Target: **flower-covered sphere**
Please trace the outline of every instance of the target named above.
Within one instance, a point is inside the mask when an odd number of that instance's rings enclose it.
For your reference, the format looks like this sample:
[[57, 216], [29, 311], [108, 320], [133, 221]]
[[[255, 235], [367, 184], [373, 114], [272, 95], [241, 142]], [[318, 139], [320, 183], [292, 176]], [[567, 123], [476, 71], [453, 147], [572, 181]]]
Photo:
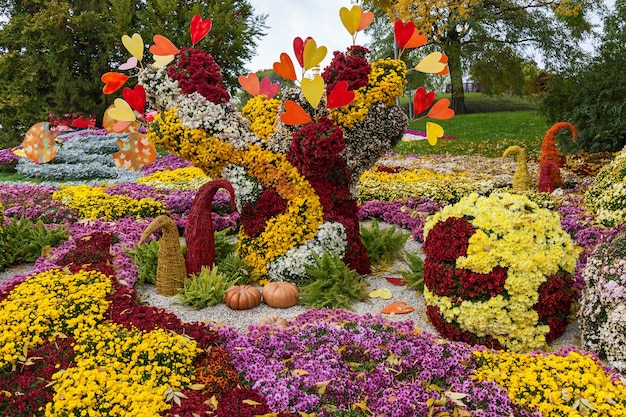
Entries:
[[608, 227], [613, 227], [622, 223], [626, 222], [626, 147], [615, 158], [612, 162], [601, 169], [596, 176], [594, 184], [588, 189], [584, 197], [585, 205], [595, 213], [599, 222]]
[[574, 293], [572, 277], [578, 255], [570, 237], [561, 228], [558, 215], [537, 205], [525, 196], [494, 192], [488, 198], [472, 194], [429, 218], [424, 227], [426, 260], [424, 267], [425, 296], [428, 317], [437, 330], [446, 338], [515, 351], [527, 351], [541, 348], [564, 333]]

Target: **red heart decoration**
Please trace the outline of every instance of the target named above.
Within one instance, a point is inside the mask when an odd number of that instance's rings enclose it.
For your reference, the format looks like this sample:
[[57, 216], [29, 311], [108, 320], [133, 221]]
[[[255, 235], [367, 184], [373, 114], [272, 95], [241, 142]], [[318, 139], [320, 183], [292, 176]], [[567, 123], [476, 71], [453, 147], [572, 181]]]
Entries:
[[435, 103], [428, 113], [427, 116], [434, 119], [443, 120], [449, 119], [453, 117], [455, 113], [453, 109], [449, 108], [450, 100], [446, 98], [443, 98]]
[[294, 66], [292, 61], [288, 54], [283, 52], [280, 56], [280, 62], [276, 62], [273, 64], [273, 68], [276, 73], [283, 78], [295, 81], [297, 78]]
[[168, 39], [161, 35], [154, 35], [153, 40], [155, 44], [149, 48], [150, 52], [154, 55], [161, 56], [176, 55], [180, 50]]
[[106, 84], [103, 88], [103, 94], [110, 94], [118, 90], [129, 78], [129, 77], [123, 74], [115, 72], [107, 72], [101, 76], [101, 80]]
[[210, 30], [212, 26], [212, 21], [209, 19], [203, 20], [199, 14], [195, 14], [190, 23], [190, 32], [192, 44], [194, 45], [202, 39]]
[[128, 103], [132, 108], [140, 114], [143, 114], [145, 110], [146, 100], [146, 94], [145, 90], [143, 86], [138, 84], [133, 89], [126, 87], [122, 92], [123, 97]]
[[259, 93], [265, 95], [268, 99], [273, 97], [277, 95], [280, 91], [280, 83], [272, 83], [270, 78], [266, 77], [261, 80], [260, 85], [260, 89]]
[[414, 23], [410, 21], [405, 24], [402, 20], [396, 20], [394, 27], [394, 33], [397, 45], [400, 50], [405, 49], [407, 44], [411, 38], [414, 32], [415, 28]]
[[295, 37], [293, 41], [293, 45], [294, 53], [299, 64], [301, 68], [302, 67], [304, 66], [303, 56], [304, 48], [305, 45], [308, 40], [312, 39], [311, 37], [307, 37], [304, 41], [299, 37]]
[[287, 100], [284, 104], [285, 112], [280, 115], [280, 118], [283, 123], [287, 125], [300, 125], [308, 123], [312, 121], [312, 119], [301, 106], [297, 103], [291, 100]]
[[257, 96], [260, 91], [259, 81], [258, 77], [255, 73], [251, 72], [247, 75], [249, 76], [240, 75], [238, 78], [239, 83], [244, 89], [246, 91], [253, 96]]
[[418, 115], [430, 107], [434, 101], [435, 97], [435, 93], [431, 91], [427, 93], [423, 87], [419, 87], [416, 91], [413, 100], [414, 114]]
[[331, 109], [334, 108], [341, 107], [350, 103], [354, 99], [355, 95], [354, 91], [348, 89], [348, 82], [344, 80], [337, 83], [333, 89], [330, 93], [327, 100], [327, 108]]

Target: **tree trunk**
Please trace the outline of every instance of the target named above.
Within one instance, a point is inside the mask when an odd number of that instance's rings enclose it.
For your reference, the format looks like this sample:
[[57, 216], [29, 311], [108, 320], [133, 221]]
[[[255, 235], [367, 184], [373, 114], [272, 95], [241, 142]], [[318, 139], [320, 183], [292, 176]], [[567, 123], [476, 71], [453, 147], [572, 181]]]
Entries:
[[463, 71], [461, 61], [461, 44], [458, 38], [458, 33], [453, 32], [448, 34], [447, 41], [445, 47], [445, 52], [448, 57], [448, 64], [451, 83], [451, 107], [455, 112], [455, 114], [466, 114], [466, 109], [464, 99], [463, 76]]

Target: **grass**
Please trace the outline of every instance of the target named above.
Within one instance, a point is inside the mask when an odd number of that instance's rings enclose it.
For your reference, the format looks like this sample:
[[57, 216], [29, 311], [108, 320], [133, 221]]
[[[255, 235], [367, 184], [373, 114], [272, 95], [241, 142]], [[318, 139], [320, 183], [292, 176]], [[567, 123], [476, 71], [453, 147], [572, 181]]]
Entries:
[[[538, 156], [540, 152], [542, 139], [549, 126], [547, 122], [535, 109], [535, 103], [512, 97], [490, 97], [477, 93], [468, 93], [466, 97], [466, 105], [470, 113], [456, 116], [448, 120], [439, 121], [433, 120], [444, 128], [446, 136], [453, 136], [453, 139], [441, 139], [434, 148], [425, 141], [401, 142], [395, 149], [396, 153], [407, 154], [423, 154], [478, 155], [489, 157], [500, 157], [505, 149], [512, 145], [518, 145], [526, 149], [528, 156]], [[409, 123], [409, 128], [420, 131], [425, 131], [426, 120], [415, 120]]]

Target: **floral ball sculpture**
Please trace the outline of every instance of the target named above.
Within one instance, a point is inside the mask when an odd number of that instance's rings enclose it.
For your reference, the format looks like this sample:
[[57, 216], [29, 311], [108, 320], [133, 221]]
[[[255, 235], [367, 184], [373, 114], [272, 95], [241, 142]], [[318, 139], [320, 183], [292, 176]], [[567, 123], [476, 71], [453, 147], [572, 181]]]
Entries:
[[611, 366], [621, 372], [626, 372], [626, 233], [621, 233], [600, 244], [587, 261], [583, 274], [585, 284], [580, 302], [580, 308], [578, 316], [581, 329], [581, 336], [583, 347], [595, 352]]
[[[189, 24], [193, 46], [179, 48], [160, 35], [155, 36], [155, 44], [150, 48], [155, 62], [146, 66], [136, 64], [139, 84], [134, 89], [124, 88], [124, 100], [118, 98], [106, 114], [123, 126], [141, 119], [147, 103], [159, 112], [147, 126], [149, 139], [155, 144], [185, 158], [214, 178], [227, 179], [232, 185], [241, 223], [238, 239], [238, 253], [253, 269], [255, 273], [275, 281], [298, 281], [306, 276], [305, 264], [313, 263], [312, 252], [320, 256], [324, 252], [338, 255], [351, 268], [362, 274], [370, 272], [369, 260], [360, 238], [355, 187], [355, 179], [401, 139], [407, 124], [407, 117], [396, 103], [406, 84], [407, 67], [400, 59], [383, 59], [370, 63], [367, 59], [369, 50], [354, 44], [344, 53], [336, 52], [330, 65], [319, 75], [319, 65], [326, 55], [326, 47], [317, 45], [314, 39], [295, 38], [293, 44], [295, 57], [302, 71], [298, 76], [292, 58], [283, 52], [273, 68], [278, 75], [300, 86], [283, 90], [267, 78], [260, 81], [255, 73], [239, 77], [240, 84], [252, 97], [240, 112], [232, 103], [213, 56], [194, 47], [210, 30], [211, 22], [196, 15]], [[356, 34], [370, 24], [373, 15], [354, 5], [351, 10], [341, 8], [340, 19], [355, 41]], [[413, 24], [398, 21], [394, 28], [400, 51], [423, 45], [427, 40], [418, 33]], [[447, 58], [439, 52], [427, 56], [415, 70], [444, 75], [447, 71]], [[433, 93], [420, 99], [418, 105], [433, 107], [428, 117], [444, 119], [454, 115], [447, 100], [439, 100], [435, 106]], [[138, 34], [122, 37], [123, 44], [133, 56], [132, 66], [143, 58], [143, 42]], [[113, 72], [104, 75], [105, 93], [115, 92], [129, 77]]]
[[561, 229], [559, 216], [548, 210], [540, 208], [525, 196], [496, 192], [487, 197], [480, 197], [474, 193], [454, 205], [448, 206], [427, 220], [424, 230], [425, 237], [424, 292], [429, 320], [444, 338], [513, 351], [528, 351], [542, 348], [565, 331], [571, 304], [575, 296], [572, 279], [578, 254], [568, 234]]
[[596, 176], [594, 184], [590, 186], [585, 194], [584, 199], [585, 204], [590, 210], [594, 211], [599, 222], [608, 227], [613, 227], [626, 222], [626, 148], [620, 151], [612, 162], [601, 169]]

